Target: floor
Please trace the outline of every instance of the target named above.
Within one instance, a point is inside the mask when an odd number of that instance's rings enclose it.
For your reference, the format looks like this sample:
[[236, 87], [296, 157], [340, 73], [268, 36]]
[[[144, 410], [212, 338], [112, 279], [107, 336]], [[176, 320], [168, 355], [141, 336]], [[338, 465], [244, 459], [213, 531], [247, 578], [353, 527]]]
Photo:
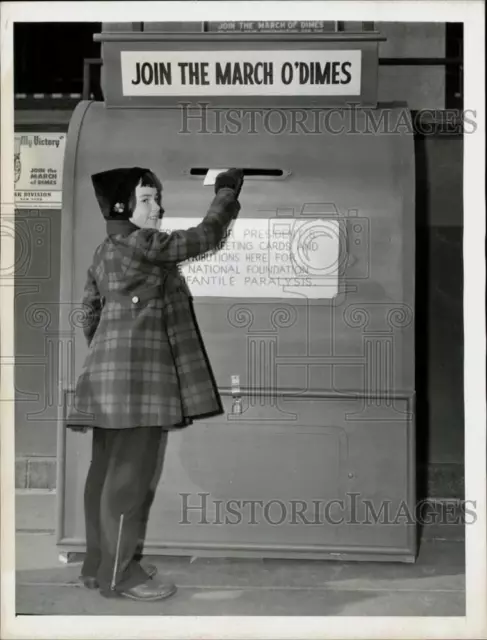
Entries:
[[50, 493], [17, 492], [16, 501], [16, 614], [53, 615], [194, 615], [209, 616], [213, 615], [366, 616], [465, 616], [465, 560], [464, 529], [462, 525], [437, 526], [425, 530], [418, 558], [415, 564], [287, 560], [246, 560], [238, 559], [156, 557], [148, 559], [157, 564], [160, 574], [178, 584], [178, 592], [171, 599], [156, 603], [141, 603], [123, 599], [108, 600], [80, 586], [78, 580], [80, 563], [62, 564], [54, 535], [55, 495]]

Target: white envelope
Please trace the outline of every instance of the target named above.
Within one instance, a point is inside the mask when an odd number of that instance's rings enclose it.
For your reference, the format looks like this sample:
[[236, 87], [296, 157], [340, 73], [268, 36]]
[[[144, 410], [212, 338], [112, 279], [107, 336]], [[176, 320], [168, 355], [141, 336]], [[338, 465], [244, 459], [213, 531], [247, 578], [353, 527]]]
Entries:
[[216, 178], [219, 174], [224, 172], [228, 170], [229, 169], [208, 169], [206, 176], [204, 180], [204, 186], [211, 186], [215, 184]]

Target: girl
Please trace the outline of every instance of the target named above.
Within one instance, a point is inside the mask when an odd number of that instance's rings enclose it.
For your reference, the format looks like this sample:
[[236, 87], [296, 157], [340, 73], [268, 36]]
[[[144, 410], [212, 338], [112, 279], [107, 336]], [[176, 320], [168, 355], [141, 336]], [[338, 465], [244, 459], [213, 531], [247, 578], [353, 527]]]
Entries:
[[102, 172], [92, 177], [96, 196], [107, 225], [107, 237], [97, 248], [88, 272], [83, 301], [87, 314], [83, 329], [90, 349], [75, 390], [75, 409], [68, 418], [67, 426], [76, 430], [86, 430], [87, 425], [93, 428], [92, 460], [85, 485], [85, 511], [87, 550], [81, 577], [86, 587], [99, 589], [104, 596], [120, 595], [138, 600], [158, 600], [174, 594], [176, 587], [159, 581], [154, 567], [143, 567], [137, 558], [157, 480], [156, 471], [163, 458], [169, 430], [190, 425], [194, 419], [222, 413], [221, 401], [198, 329], [189, 290], [177, 264], [217, 248], [240, 209], [238, 198], [243, 182], [242, 170], [231, 170], [218, 176], [215, 185], [215, 196], [204, 219], [196, 227], [167, 234], [159, 231], [162, 214], [162, 186], [156, 175], [148, 169], [136, 167]]

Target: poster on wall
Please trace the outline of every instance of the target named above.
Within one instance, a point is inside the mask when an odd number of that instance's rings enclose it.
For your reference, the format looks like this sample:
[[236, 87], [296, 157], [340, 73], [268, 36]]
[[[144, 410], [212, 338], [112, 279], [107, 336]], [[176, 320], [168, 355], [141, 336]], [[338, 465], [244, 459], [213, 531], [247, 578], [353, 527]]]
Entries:
[[66, 133], [15, 133], [14, 162], [15, 198], [15, 207], [21, 209], [41, 208], [48, 209], [56, 209], [62, 207], [62, 187], [63, 167], [66, 137]]

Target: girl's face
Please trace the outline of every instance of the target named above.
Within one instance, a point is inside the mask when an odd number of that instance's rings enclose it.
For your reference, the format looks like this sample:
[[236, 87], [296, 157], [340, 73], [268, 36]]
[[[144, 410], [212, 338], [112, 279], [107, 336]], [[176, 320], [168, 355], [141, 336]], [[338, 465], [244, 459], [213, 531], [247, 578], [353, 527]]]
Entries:
[[136, 201], [134, 210], [130, 221], [140, 228], [160, 229], [160, 221], [164, 212], [161, 202], [161, 198], [157, 189], [153, 187], [143, 186], [137, 185], [135, 192], [135, 197]]

